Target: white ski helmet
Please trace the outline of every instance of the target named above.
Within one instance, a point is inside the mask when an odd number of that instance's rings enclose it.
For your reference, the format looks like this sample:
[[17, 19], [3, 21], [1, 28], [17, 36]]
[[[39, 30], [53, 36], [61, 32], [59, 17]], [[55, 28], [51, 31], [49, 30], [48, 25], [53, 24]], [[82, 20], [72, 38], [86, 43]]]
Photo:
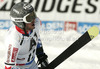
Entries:
[[33, 20], [34, 19], [36, 18], [36, 13], [35, 15], [34, 8], [32, 7], [33, 6], [26, 2], [20, 2], [16, 4], [12, 7], [12, 8], [10, 12], [10, 15], [11, 19], [15, 25], [22, 29], [25, 28], [25, 23], [31, 23]]

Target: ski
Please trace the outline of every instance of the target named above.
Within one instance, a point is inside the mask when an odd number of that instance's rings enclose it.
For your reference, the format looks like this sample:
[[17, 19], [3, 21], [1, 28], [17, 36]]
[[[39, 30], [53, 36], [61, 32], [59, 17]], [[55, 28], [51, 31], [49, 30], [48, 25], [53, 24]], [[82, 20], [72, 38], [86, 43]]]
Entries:
[[54, 69], [55, 68], [65, 60], [68, 58], [82, 47], [94, 38], [99, 34], [99, 30], [98, 27], [94, 26], [92, 27], [88, 30], [80, 37], [78, 38], [80, 39], [78, 39], [64, 51], [50, 63], [47, 67], [43, 68], [44, 69]]

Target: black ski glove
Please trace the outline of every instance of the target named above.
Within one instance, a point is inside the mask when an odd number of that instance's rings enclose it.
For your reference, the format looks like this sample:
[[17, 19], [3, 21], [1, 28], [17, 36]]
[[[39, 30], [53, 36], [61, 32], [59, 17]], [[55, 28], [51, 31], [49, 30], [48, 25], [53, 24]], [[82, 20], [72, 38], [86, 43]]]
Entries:
[[45, 53], [43, 54], [37, 55], [38, 59], [38, 63], [37, 61], [38, 65], [42, 66], [40, 67], [43, 68], [47, 66], [48, 64], [47, 56], [48, 57]]

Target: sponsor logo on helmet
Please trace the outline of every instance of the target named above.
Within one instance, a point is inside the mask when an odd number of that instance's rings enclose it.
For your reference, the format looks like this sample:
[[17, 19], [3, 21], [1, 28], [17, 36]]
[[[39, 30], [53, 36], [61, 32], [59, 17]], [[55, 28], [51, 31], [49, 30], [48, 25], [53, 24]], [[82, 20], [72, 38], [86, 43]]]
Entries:
[[15, 22], [19, 21], [19, 22], [24, 20], [22, 19], [15, 19]]
[[23, 8], [26, 9], [32, 9], [32, 7], [29, 3], [28, 5], [24, 4]]
[[14, 12], [18, 14], [20, 14], [18, 13], [20, 12], [15, 9], [13, 9]]

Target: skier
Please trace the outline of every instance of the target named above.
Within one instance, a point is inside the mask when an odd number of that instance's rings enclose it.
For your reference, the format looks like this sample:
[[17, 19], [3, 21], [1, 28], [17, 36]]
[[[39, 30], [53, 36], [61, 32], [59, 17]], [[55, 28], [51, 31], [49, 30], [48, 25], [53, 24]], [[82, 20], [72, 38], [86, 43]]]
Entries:
[[[39, 34], [39, 30], [41, 22], [37, 16], [36, 15], [34, 9], [29, 3], [24, 2], [20, 2], [16, 4], [12, 7], [12, 8], [10, 12], [10, 16], [12, 21], [14, 24], [9, 30], [7, 34], [6, 41], [5, 39], [5, 44], [7, 47], [6, 57], [5, 64], [5, 69], [39, 69], [38, 67], [38, 63], [41, 67], [41, 68], [46, 67], [48, 64], [47, 56], [48, 57], [44, 52], [42, 44], [40, 38]], [[37, 56], [38, 62], [37, 64], [35, 61], [35, 56]]]

